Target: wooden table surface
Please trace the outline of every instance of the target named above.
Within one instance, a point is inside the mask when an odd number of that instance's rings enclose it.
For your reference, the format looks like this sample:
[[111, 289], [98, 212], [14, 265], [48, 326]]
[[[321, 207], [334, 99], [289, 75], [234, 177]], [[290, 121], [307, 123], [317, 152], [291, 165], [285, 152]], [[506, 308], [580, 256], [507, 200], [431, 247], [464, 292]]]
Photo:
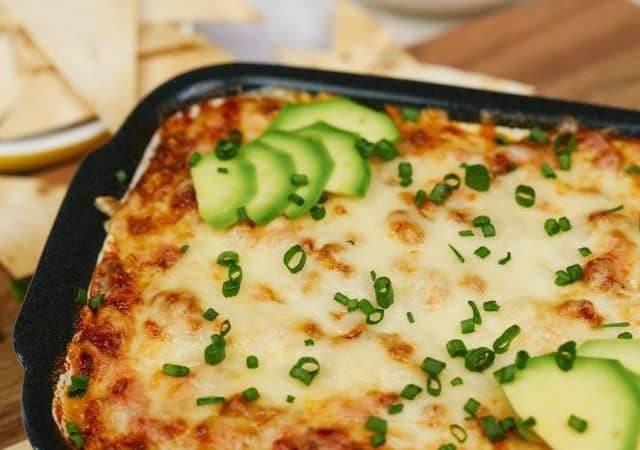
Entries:
[[[625, 0], [542, 0], [512, 7], [478, 19], [472, 19], [428, 42], [417, 44], [410, 50], [423, 60], [515, 79], [533, 84], [545, 95], [640, 109], [640, 7], [632, 5]], [[0, 269], [0, 448], [23, 439], [24, 435], [20, 419], [20, 395], [22, 371], [13, 354], [10, 335], [21, 304], [9, 296], [9, 276]], [[70, 163], [38, 175], [54, 182], [66, 182], [74, 171], [75, 163]]]

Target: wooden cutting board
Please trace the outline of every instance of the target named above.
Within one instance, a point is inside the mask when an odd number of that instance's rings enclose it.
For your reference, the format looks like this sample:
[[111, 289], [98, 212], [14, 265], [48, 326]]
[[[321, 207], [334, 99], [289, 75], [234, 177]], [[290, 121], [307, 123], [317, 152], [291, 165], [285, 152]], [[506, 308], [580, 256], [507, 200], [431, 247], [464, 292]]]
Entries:
[[490, 15], [467, 21], [430, 41], [416, 44], [410, 50], [421, 60], [499, 76], [533, 84], [542, 95], [599, 103], [640, 110], [640, 6], [627, 0], [542, 0], [518, 4]]
[[[415, 45], [411, 51], [422, 60], [514, 79], [534, 84], [541, 94], [640, 109], [640, 7], [623, 0], [539, 0], [518, 5], [478, 19], [469, 20], [433, 40]], [[13, 354], [10, 338], [14, 321], [19, 309], [20, 304], [9, 296], [9, 278], [0, 268], [0, 448], [25, 438], [20, 419], [20, 392], [22, 372]], [[44, 172], [40, 175], [52, 182], [67, 182], [75, 169], [75, 162]]]

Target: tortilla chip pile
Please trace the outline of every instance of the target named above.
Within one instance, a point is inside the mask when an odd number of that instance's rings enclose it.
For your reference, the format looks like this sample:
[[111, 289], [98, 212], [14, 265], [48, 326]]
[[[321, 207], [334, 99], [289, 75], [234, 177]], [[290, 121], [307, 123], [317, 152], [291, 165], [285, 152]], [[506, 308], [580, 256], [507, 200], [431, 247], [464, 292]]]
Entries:
[[233, 56], [207, 40], [206, 36], [183, 31], [180, 22], [191, 20], [206, 21], [221, 20], [244, 21], [257, 20], [259, 14], [239, 0], [55, 0], [0, 0], [0, 83], [0, 140], [20, 138], [64, 127], [98, 117], [109, 131], [114, 133], [139, 99], [167, 79], [196, 67], [229, 61]]

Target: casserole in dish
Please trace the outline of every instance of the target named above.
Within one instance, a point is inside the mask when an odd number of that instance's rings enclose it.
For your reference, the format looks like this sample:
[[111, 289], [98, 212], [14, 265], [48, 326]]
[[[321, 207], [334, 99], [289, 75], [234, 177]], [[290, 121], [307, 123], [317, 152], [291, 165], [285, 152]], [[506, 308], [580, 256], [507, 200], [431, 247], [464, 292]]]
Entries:
[[[634, 363], [639, 315], [637, 251], [640, 144], [635, 138], [638, 113], [539, 99], [533, 99], [410, 82], [268, 66], [231, 65], [198, 70], [166, 84], [142, 102], [110, 144], [88, 157], [73, 182], [44, 253], [15, 331], [16, 349], [26, 369], [24, 397], [25, 424], [35, 448], [253, 448], [257, 449], [458, 448], [599, 448], [636, 449], [640, 406]], [[97, 196], [123, 197], [130, 177], [132, 183], [122, 201], [100, 201], [109, 216], [103, 245], [102, 216], [91, 206]]]

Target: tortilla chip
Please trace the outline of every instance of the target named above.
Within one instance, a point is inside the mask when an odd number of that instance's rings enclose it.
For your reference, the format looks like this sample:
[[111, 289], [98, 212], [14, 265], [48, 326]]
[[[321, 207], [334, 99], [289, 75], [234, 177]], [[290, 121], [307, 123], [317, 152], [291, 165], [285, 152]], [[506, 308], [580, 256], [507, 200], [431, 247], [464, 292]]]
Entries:
[[60, 74], [66, 79], [76, 92], [86, 100], [109, 130], [115, 131], [134, 105], [136, 98], [136, 68], [137, 34], [136, 5], [134, 0], [57, 0], [54, 5], [48, 0], [5, 0], [10, 14], [26, 29], [27, 33], [52, 62]]
[[33, 42], [22, 30], [15, 30], [12, 34], [12, 40], [15, 50], [19, 66], [22, 71], [36, 71], [52, 67], [51, 63], [38, 47]]
[[205, 47], [162, 54], [141, 59], [140, 64], [140, 78], [139, 82], [140, 90], [140, 97], [144, 96], [165, 81], [177, 75], [199, 67], [227, 62], [233, 59], [232, 55], [219, 47], [209, 45]]
[[38, 179], [31, 177], [0, 177], [0, 237], [0, 263], [16, 278], [23, 278], [33, 273], [66, 190], [65, 186], [48, 186]]
[[0, 100], [0, 122], [14, 104], [15, 100], [20, 96], [21, 90], [21, 86], [16, 58], [10, 40], [9, 33], [0, 33], [0, 61], [4, 62], [0, 66]]
[[181, 30], [179, 26], [171, 24], [166, 24], [162, 25], [145, 25], [140, 28], [140, 38], [138, 52], [138, 56], [144, 57], [175, 50], [206, 45], [208, 41], [206, 36], [194, 33], [186, 33]]
[[259, 13], [252, 7], [242, 0], [139, 0], [139, 10], [141, 23], [174, 23], [184, 21], [257, 21], [260, 17]]
[[49, 131], [86, 120], [94, 116], [92, 110], [83, 100], [76, 96], [66, 83], [52, 70], [46, 69], [39, 72], [23, 75], [23, 88], [20, 95], [13, 104], [0, 124], [0, 140], [18, 138]]
[[9, 14], [7, 10], [3, 6], [0, 2], [0, 31], [13, 30], [18, 28], [18, 26]]
[[28, 440], [27, 440], [20, 442], [13, 445], [3, 450], [32, 450], [32, 448]]

